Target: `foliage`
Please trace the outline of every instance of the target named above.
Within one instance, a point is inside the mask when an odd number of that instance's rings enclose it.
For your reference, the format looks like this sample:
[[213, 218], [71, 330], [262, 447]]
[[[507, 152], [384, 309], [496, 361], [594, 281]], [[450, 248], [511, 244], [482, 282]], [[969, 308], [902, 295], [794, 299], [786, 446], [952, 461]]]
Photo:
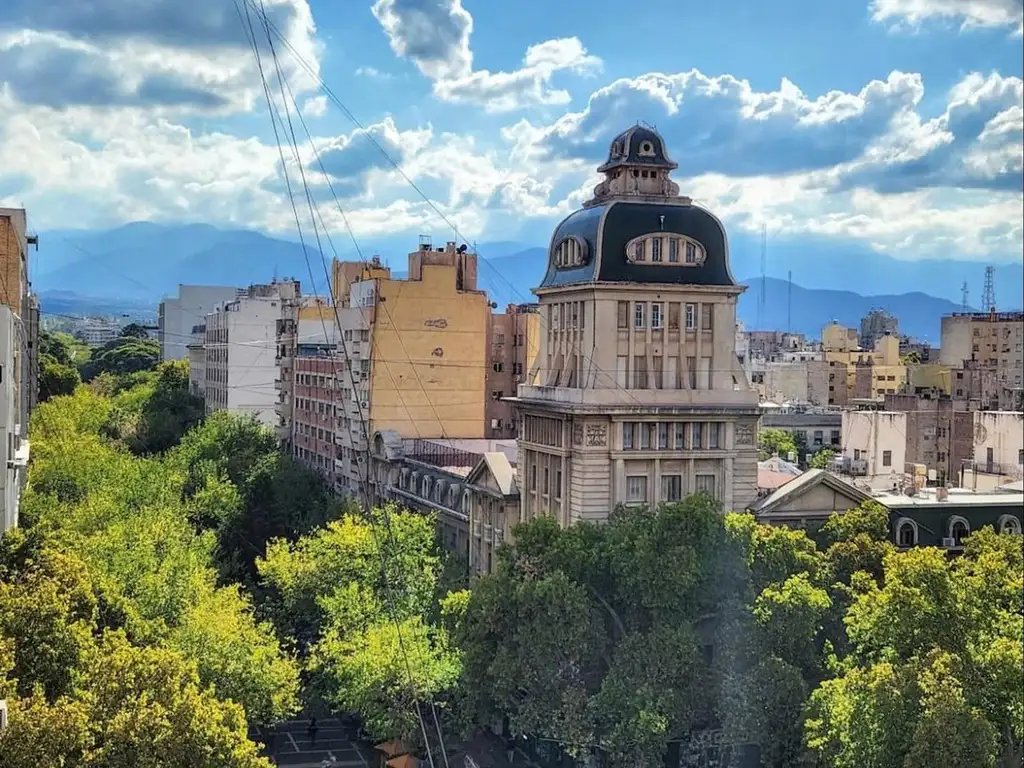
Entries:
[[[303, 649], [316, 691], [335, 709], [359, 712], [368, 731], [376, 738], [400, 737], [412, 741], [419, 740], [417, 712], [425, 712], [435, 699], [452, 691], [459, 676], [460, 658], [450, 639], [449, 628], [457, 625], [467, 599], [465, 592], [437, 595], [443, 565], [435, 544], [434, 520], [422, 515], [388, 509], [374, 511], [364, 518], [349, 513], [291, 544], [279, 539], [268, 544], [266, 557], [256, 562], [267, 591], [267, 607], [283, 634], [294, 637]], [[442, 621], [437, 626], [428, 622], [439, 596]]]
[[51, 356], [43, 354], [39, 359], [38, 390], [39, 401], [44, 402], [53, 397], [72, 394], [81, 381], [77, 368], [59, 362]]
[[831, 460], [835, 456], [835, 452], [828, 448], [824, 448], [814, 453], [809, 464], [809, 469], [827, 469]]
[[147, 339], [149, 338], [149, 334], [145, 327], [137, 323], [132, 322], [122, 327], [119, 336], [124, 338]]
[[798, 446], [792, 434], [780, 429], [763, 429], [758, 432], [758, 441], [761, 460], [766, 460], [777, 455], [785, 460], [791, 452], [798, 452]]
[[154, 340], [122, 336], [112, 340], [95, 351], [89, 360], [81, 368], [82, 379], [88, 382], [104, 372], [118, 375], [153, 369], [159, 360], [160, 354], [160, 347], [158, 342]]

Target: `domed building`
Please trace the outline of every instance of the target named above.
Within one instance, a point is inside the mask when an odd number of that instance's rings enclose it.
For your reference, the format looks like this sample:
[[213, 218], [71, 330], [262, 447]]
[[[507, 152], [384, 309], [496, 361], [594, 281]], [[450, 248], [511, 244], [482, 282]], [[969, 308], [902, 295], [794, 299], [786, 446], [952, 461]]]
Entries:
[[712, 494], [728, 509], [743, 509], [756, 498], [758, 395], [749, 385], [735, 353], [736, 300], [745, 289], [730, 272], [727, 233], [717, 216], [681, 195], [670, 173], [676, 168], [659, 133], [639, 124], [614, 138], [593, 197], [556, 227], [550, 243], [547, 271], [537, 289], [542, 325], [537, 372], [532, 384], [520, 384], [515, 400], [520, 414], [518, 469], [522, 519], [550, 513], [563, 524], [605, 518], [617, 504], [658, 504], [704, 490]]

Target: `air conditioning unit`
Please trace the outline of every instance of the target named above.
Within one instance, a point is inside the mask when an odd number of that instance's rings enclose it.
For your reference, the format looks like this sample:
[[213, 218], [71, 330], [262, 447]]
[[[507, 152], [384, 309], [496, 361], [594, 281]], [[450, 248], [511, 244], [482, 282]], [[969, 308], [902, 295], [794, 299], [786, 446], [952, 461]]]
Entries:
[[947, 537], [942, 539], [942, 548], [952, 549], [959, 548], [960, 545], [958, 544], [956, 539], [952, 537]]

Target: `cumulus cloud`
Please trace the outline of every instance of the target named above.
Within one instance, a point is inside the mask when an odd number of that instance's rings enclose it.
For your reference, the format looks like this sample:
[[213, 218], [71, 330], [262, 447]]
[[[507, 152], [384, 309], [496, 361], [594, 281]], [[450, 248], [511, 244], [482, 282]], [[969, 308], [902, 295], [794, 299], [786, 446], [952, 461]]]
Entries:
[[[163, 107], [201, 109], [248, 109], [261, 87], [247, 29], [233, 5], [205, 0], [151, 0], [127, 3], [116, 0], [66, 3], [59, 0], [8, 0], [0, 5], [0, 79], [23, 104]], [[310, 88], [313, 80], [292, 57], [289, 45], [316, 73], [318, 56], [315, 28], [307, 0], [265, 0], [264, 6], [268, 21], [288, 42], [281, 52], [281, 63], [296, 90]], [[269, 46], [254, 5], [249, 9], [261, 54], [269, 54]]]
[[717, 172], [732, 176], [787, 173], [831, 166], [857, 158], [872, 141], [887, 131], [895, 116], [914, 108], [925, 92], [920, 75], [894, 72], [884, 81], [872, 81], [857, 93], [831, 91], [815, 99], [807, 98], [796, 85], [784, 79], [777, 91], [756, 92], [748, 82], [728, 75], [712, 77], [693, 70], [675, 74], [652, 73], [633, 78], [622, 78], [592, 94], [584, 111], [568, 113], [549, 126], [536, 129], [526, 123], [516, 129], [520, 141], [527, 141], [546, 157], [596, 161], [606, 153], [610, 138], [639, 119], [655, 125], [664, 136], [683, 175]]
[[392, 118], [388, 117], [381, 122], [333, 139], [318, 149], [319, 161], [311, 164], [312, 170], [325, 172], [331, 179], [336, 190], [349, 194], [366, 190], [368, 177], [374, 171], [391, 172], [421, 150], [430, 142], [432, 130], [429, 126], [421, 130], [400, 131]]
[[876, 22], [897, 24], [915, 28], [928, 21], [942, 21], [959, 23], [962, 29], [981, 28], [1010, 28], [1016, 36], [1020, 36], [1024, 27], [1024, 4], [1019, 0], [873, 0], [871, 4], [872, 17]]
[[1024, 141], [1024, 82], [1021, 78], [971, 73], [951, 90], [945, 112], [934, 119], [922, 121], [912, 114], [893, 131], [870, 147], [858, 161], [835, 168], [831, 173], [841, 188], [868, 186], [883, 192], [904, 192], [927, 187], [953, 187], [1016, 191], [1024, 190]]
[[474, 70], [470, 38], [473, 27], [473, 17], [463, 8], [461, 0], [376, 0], [372, 10], [387, 35], [394, 53], [412, 62], [420, 72], [432, 81], [435, 95], [448, 101], [482, 105], [489, 112], [505, 112], [532, 105], [559, 105], [569, 103], [571, 94], [552, 85], [553, 76], [561, 72], [587, 74], [600, 69], [600, 59], [587, 53], [581, 42], [575, 37], [550, 40], [528, 47], [520, 68], [510, 72], [495, 72], [485, 69]]

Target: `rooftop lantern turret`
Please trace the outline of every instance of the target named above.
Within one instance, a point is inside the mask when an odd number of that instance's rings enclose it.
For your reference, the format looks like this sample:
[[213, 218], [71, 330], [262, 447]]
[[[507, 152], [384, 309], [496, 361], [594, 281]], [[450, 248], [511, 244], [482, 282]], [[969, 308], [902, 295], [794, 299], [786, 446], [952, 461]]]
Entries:
[[611, 143], [607, 160], [597, 170], [606, 177], [594, 188], [594, 197], [585, 203], [584, 207], [595, 206], [616, 198], [649, 200], [661, 202], [670, 199], [677, 203], [688, 204], [691, 199], [679, 196], [679, 186], [671, 180], [670, 173], [679, 166], [668, 157], [663, 138], [653, 127], [638, 123], [617, 136]]

